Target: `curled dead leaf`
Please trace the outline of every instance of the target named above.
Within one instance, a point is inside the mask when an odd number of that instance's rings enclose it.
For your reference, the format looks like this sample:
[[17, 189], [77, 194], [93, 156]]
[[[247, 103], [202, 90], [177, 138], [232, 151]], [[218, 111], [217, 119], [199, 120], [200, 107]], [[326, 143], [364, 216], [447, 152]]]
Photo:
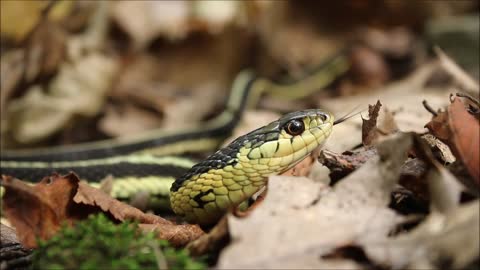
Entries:
[[154, 215], [144, 213], [138, 209], [128, 205], [113, 198], [99, 189], [92, 187], [83, 181], [78, 183], [78, 189], [73, 199], [74, 203], [95, 206], [101, 209], [102, 211], [111, 215], [118, 221], [135, 220], [140, 223], [159, 224], [166, 224], [171, 222]]
[[182, 247], [195, 240], [205, 234], [203, 230], [197, 225], [187, 224], [177, 224], [171, 222], [164, 224], [155, 223], [157, 224], [144, 224], [146, 223], [139, 224], [140, 229], [145, 232], [155, 232], [158, 238], [166, 240], [170, 242], [174, 246], [178, 247]]
[[20, 240], [26, 247], [36, 247], [36, 237], [46, 240], [53, 236], [61, 227], [63, 223], [71, 225], [78, 221], [85, 219], [89, 214], [103, 212], [110, 218], [117, 222], [123, 222], [129, 220], [137, 221], [143, 230], [151, 231], [155, 230], [159, 238], [168, 240], [172, 245], [183, 246], [204, 234], [198, 225], [179, 225], [152, 214], [146, 214], [138, 209], [117, 200], [100, 190], [89, 186], [86, 182], [80, 181], [77, 175], [72, 173], [62, 176], [56, 174], [45, 178], [37, 184], [31, 186], [25, 182], [6, 176], [2, 176], [2, 183], [6, 191], [3, 200], [3, 208], [6, 216], [17, 230]]
[[79, 204], [84, 204], [98, 207], [105, 213], [107, 213], [114, 217], [116, 220], [122, 222], [128, 220], [138, 221], [141, 229], [145, 231], [156, 231], [159, 238], [167, 240], [172, 244], [176, 246], [183, 246], [204, 234], [198, 225], [185, 224], [187, 225], [178, 225], [159, 216], [145, 213], [138, 209], [125, 203], [119, 201], [109, 196], [109, 195], [98, 189], [90, 186], [85, 182], [79, 182], [78, 189], [73, 201]]
[[463, 102], [459, 98], [455, 98], [448, 109], [449, 122], [452, 132], [453, 145], [457, 152], [459, 157], [466, 166], [470, 174], [476, 182], [477, 187], [480, 186], [480, 124], [478, 120], [466, 110]]
[[208, 234], [203, 235], [197, 239], [189, 243], [186, 248], [189, 250], [192, 255], [201, 255], [212, 252], [217, 251], [222, 247], [228, 239], [229, 235], [228, 230], [228, 223], [227, 216], [224, 216]]
[[423, 140], [428, 143], [432, 150], [433, 151], [438, 154], [442, 160], [448, 164], [448, 163], [452, 163], [456, 161], [455, 157], [448, 146], [440, 140], [434, 136], [430, 134], [426, 134], [422, 136]]
[[352, 172], [358, 168], [366, 162], [371, 158], [377, 155], [377, 152], [375, 148], [370, 148], [366, 149], [362, 148], [362, 149], [354, 151], [347, 151], [341, 154], [326, 150], [323, 150], [320, 154], [319, 158], [319, 162], [328, 167], [330, 171], [330, 175], [331, 183], [333, 184], [339, 180]]
[[75, 193], [78, 179], [74, 174], [69, 174], [62, 177], [56, 174], [49, 177], [45, 177], [38, 184], [31, 186], [24, 182], [11, 177], [2, 175], [2, 184], [5, 189], [5, 194], [3, 198], [3, 210], [5, 215], [16, 229], [20, 241], [25, 247], [32, 248], [36, 247], [36, 238], [47, 239], [53, 236], [60, 228], [63, 222], [70, 224], [79, 219], [86, 217], [90, 211], [83, 208], [72, 211], [71, 201]]
[[438, 139], [443, 140], [445, 141], [449, 139], [451, 135], [451, 132], [449, 128], [447, 123], [448, 121], [448, 113], [446, 112], [439, 112], [438, 114], [433, 117], [431, 121], [426, 124], [425, 127], [429, 129]]
[[382, 105], [378, 99], [377, 102], [374, 106], [370, 105], [369, 106], [368, 110], [369, 114], [369, 119], [362, 119], [362, 143], [365, 145], [372, 145], [378, 135], [376, 130], [377, 120], [380, 108]]
[[451, 103], [448, 107], [447, 111], [438, 113], [426, 126], [432, 134], [447, 144], [458, 159], [460, 159], [467, 169], [473, 181], [466, 180], [465, 184], [471, 189], [476, 190], [480, 184], [480, 123], [473, 115], [469, 113], [465, 105], [459, 97], [453, 99]]

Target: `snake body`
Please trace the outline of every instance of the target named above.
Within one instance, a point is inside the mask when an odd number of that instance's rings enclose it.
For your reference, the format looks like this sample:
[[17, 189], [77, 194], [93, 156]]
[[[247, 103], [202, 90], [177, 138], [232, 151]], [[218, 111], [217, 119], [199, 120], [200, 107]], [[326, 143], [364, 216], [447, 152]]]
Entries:
[[[226, 210], [237, 205], [264, 186], [266, 176], [279, 173], [288, 169], [305, 157], [329, 136], [333, 123], [333, 117], [329, 114], [315, 109], [288, 114], [278, 120], [238, 138], [226, 147], [219, 150], [205, 160], [196, 165], [192, 160], [172, 155], [209, 151], [218, 147], [238, 123], [244, 110], [254, 105], [263, 93], [289, 98], [296, 98], [305, 96], [328, 85], [350, 67], [344, 54], [340, 53], [327, 61], [313, 73], [298, 81], [280, 84], [255, 76], [249, 71], [241, 72], [235, 79], [224, 111], [219, 115], [202, 126], [175, 132], [151, 131], [134, 138], [118, 139], [67, 146], [15, 151], [2, 150], [0, 163], [1, 173], [34, 182], [54, 172], [63, 173], [74, 171], [83, 179], [95, 185], [109, 175], [113, 176], [112, 196], [123, 199], [130, 199], [140, 191], [147, 191], [153, 196], [170, 197], [172, 209], [179, 215], [192, 222], [207, 224], [214, 222]], [[293, 135], [288, 133], [287, 126], [293, 121], [305, 125], [301, 134]]]

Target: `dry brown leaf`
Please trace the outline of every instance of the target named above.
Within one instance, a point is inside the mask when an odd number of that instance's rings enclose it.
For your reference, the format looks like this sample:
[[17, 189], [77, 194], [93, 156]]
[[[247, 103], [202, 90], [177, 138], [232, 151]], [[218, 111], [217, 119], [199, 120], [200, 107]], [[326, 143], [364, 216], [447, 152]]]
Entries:
[[379, 100], [374, 106], [369, 105], [369, 117], [368, 121], [362, 118], [362, 142], [364, 146], [372, 146], [376, 144], [384, 137], [399, 131], [398, 127], [396, 123], [393, 115], [384, 105], [381, 111], [380, 109], [382, 105]]
[[451, 136], [451, 132], [449, 127], [448, 124], [448, 113], [446, 112], [439, 112], [438, 114], [431, 119], [431, 121], [426, 124], [425, 127], [429, 129], [435, 136], [441, 140], [445, 141], [449, 140]]
[[161, 224], [158, 223], [154, 224], [147, 224], [145, 223], [139, 224], [139, 228], [143, 231], [148, 233], [151, 232], [155, 232], [158, 238], [166, 240], [170, 242], [173, 246], [178, 247], [182, 247], [204, 235], [205, 233], [198, 225], [186, 224], [177, 224], [170, 222], [171, 223]]
[[478, 120], [466, 110], [464, 103], [462, 102], [460, 98], [455, 98], [452, 103], [448, 108], [449, 124], [452, 130], [452, 140], [454, 145], [452, 145], [457, 152], [459, 157], [466, 166], [470, 174], [476, 182], [478, 188], [480, 185], [480, 124]]
[[104, 213], [107, 213], [114, 217], [116, 220], [121, 222], [129, 220], [138, 221], [141, 229], [148, 232], [155, 231], [159, 238], [167, 240], [175, 246], [183, 246], [204, 234], [198, 225], [193, 225], [189, 224], [183, 225], [178, 225], [160, 217], [152, 214], [147, 214], [134, 207], [110, 197], [109, 195], [98, 189], [90, 186], [85, 182], [80, 182], [78, 185], [78, 189], [73, 201], [77, 203], [99, 207]]
[[448, 164], [452, 163], [456, 161], [455, 157], [448, 146], [440, 140], [431, 134], [426, 134], [422, 136], [423, 140], [428, 143], [432, 150], [436, 152], [441, 158], [444, 162]]
[[474, 183], [466, 182], [467, 187], [474, 189], [480, 185], [480, 123], [474, 116], [467, 111], [465, 103], [463, 103], [461, 99], [456, 97], [449, 106], [446, 112], [439, 112], [426, 126], [434, 136], [445, 142], [451, 149], [457, 158], [461, 160], [466, 167]]
[[64, 176], [55, 175], [45, 178], [36, 185], [31, 186], [19, 180], [4, 176], [2, 182], [6, 190], [4, 198], [4, 210], [8, 218], [17, 230], [21, 242], [27, 247], [36, 247], [36, 237], [46, 240], [56, 233], [64, 222], [71, 225], [78, 221], [86, 218], [89, 214], [102, 212], [117, 222], [123, 222], [129, 220], [138, 221], [141, 229], [147, 231], [156, 231], [159, 238], [169, 240], [174, 246], [183, 246], [204, 234], [198, 225], [179, 225], [155, 215], [144, 213], [138, 209], [114, 199], [102, 191], [90, 186], [85, 182], [81, 182], [75, 174], [71, 173]]
[[215, 226], [208, 234], [203, 235], [197, 239], [189, 243], [186, 248], [191, 252], [189, 253], [195, 256], [206, 254], [206, 253], [217, 252], [227, 240], [229, 236], [228, 231], [228, 221], [225, 215]]
[[370, 105], [369, 106], [368, 111], [369, 115], [369, 119], [367, 120], [362, 118], [362, 142], [364, 146], [372, 145], [377, 138], [378, 136], [377, 130], [376, 130], [378, 114], [380, 109], [382, 105], [378, 99], [377, 102], [374, 106]]
[[111, 215], [118, 221], [135, 220], [141, 223], [164, 224], [169, 223], [167, 220], [151, 214], [146, 214], [138, 209], [128, 205], [113, 198], [99, 189], [92, 187], [86, 182], [82, 181], [78, 183], [78, 188], [73, 199], [74, 203], [99, 207], [102, 211]]
[[47, 239], [53, 236], [60, 229], [62, 222], [72, 223], [80, 218], [84, 218], [90, 211], [85, 212], [86, 208], [77, 209], [77, 213], [70, 211], [72, 206], [71, 201], [74, 196], [78, 179], [73, 174], [69, 174], [63, 177], [56, 175], [46, 177], [36, 185], [31, 186], [20, 180], [7, 176], [2, 176], [2, 184], [5, 188], [5, 194], [3, 198], [3, 210], [6, 216], [11, 222], [16, 229], [21, 243], [30, 248], [36, 247], [36, 238]]
[[326, 150], [323, 150], [320, 154], [319, 158], [319, 162], [326, 166], [330, 171], [330, 175], [331, 183], [334, 183], [341, 179], [361, 166], [371, 158], [377, 155], [377, 152], [375, 148], [370, 148], [366, 149], [362, 148], [363, 149], [352, 151], [348, 151], [341, 154]]

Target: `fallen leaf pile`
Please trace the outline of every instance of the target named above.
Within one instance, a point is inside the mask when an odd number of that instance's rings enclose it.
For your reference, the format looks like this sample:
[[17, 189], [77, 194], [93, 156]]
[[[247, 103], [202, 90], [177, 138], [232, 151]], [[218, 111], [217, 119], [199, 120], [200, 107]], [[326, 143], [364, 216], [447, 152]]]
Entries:
[[[476, 190], [480, 185], [480, 125], [477, 112], [477, 118], [467, 110], [468, 106], [461, 98], [455, 97], [446, 111], [438, 113], [426, 126], [431, 132], [435, 136], [447, 144], [460, 159], [467, 168], [470, 175], [473, 178], [474, 182], [469, 184], [476, 185]], [[478, 111], [478, 100], [477, 102], [477, 109]], [[475, 190], [475, 186], [473, 186], [473, 190]]]
[[[380, 266], [390, 269], [402, 269], [463, 268], [475, 262], [480, 251], [478, 228], [480, 224], [477, 199], [462, 204], [460, 198], [462, 190], [466, 190], [452, 173], [437, 160], [425, 138], [419, 134], [393, 131], [374, 143], [348, 153], [339, 154], [324, 150], [319, 160], [330, 168], [333, 186], [328, 186], [314, 179], [279, 176], [269, 177], [268, 194], [262, 203], [246, 218], [240, 218], [230, 215], [228, 221], [231, 243], [220, 253], [218, 268], [274, 268], [356, 269]], [[376, 124], [381, 105], [378, 101], [369, 111], [369, 120], [364, 120], [363, 131], [367, 134], [376, 134], [379, 129]]]
[[258, 104], [249, 103], [238, 125], [224, 144], [291, 111], [320, 108], [345, 121], [335, 125], [323, 147], [283, 174], [268, 178], [268, 185], [252, 197], [249, 203], [232, 209], [211, 229], [172, 220], [171, 213], [147, 213], [148, 191], [140, 192], [127, 204], [108, 196], [115, 187], [115, 175], [106, 178], [99, 189], [90, 186], [73, 172], [66, 175], [53, 174], [34, 184], [2, 174], [1, 182], [2, 209], [0, 270], [27, 267], [31, 262], [31, 252], [37, 248], [37, 239], [50, 240], [65, 224], [72, 227], [92, 214], [103, 214], [117, 225], [133, 220], [143, 232], [154, 232], [157, 237], [189, 251], [191, 256], [205, 256], [214, 269], [305, 269], [477, 269], [479, 265], [480, 128], [478, 40], [478, 1], [183, 1], [1, 1], [0, 136], [2, 150], [9, 149], [57, 146], [118, 137], [137, 136], [148, 130], [177, 131], [202, 125], [222, 113], [235, 76], [245, 68], [275, 83], [289, 83], [306, 77], [328, 58], [340, 54], [346, 58], [348, 71], [330, 79], [328, 71], [315, 78], [334, 80], [311, 95], [293, 100], [285, 97], [302, 96], [302, 89], [293, 88], [280, 94], [263, 93]]
[[[433, 131], [430, 135], [398, 131], [394, 116], [378, 101], [375, 106], [370, 106], [368, 120], [364, 119], [362, 127], [364, 146], [340, 154], [327, 150], [321, 151], [319, 161], [330, 169], [330, 186], [313, 177], [316, 153], [282, 175], [269, 177], [268, 193], [263, 193], [252, 207], [245, 212], [228, 213], [207, 235], [196, 225], [175, 224], [156, 215], [148, 214], [112, 198], [102, 191], [80, 181], [75, 174], [53, 175], [32, 186], [8, 176], [3, 176], [2, 185], [5, 189], [3, 212], [15, 228], [20, 241], [26, 248], [35, 248], [37, 238], [48, 239], [55, 234], [63, 223], [73, 224], [93, 213], [103, 212], [116, 223], [131, 220], [139, 221], [142, 231], [155, 231], [159, 238], [168, 240], [176, 246], [186, 246], [192, 254], [219, 253], [217, 268], [359, 268], [379, 266], [395, 269], [440, 268], [464, 268], [474, 263], [480, 250], [478, 235], [479, 220], [478, 199], [461, 200], [462, 192], [471, 191], [471, 185], [464, 186], [454, 172], [444, 165], [447, 150], [450, 146], [457, 160], [465, 162], [467, 172], [479, 170], [468, 160], [478, 158], [478, 151], [466, 151], [465, 142], [458, 139], [465, 135], [474, 146], [479, 133], [458, 123], [470, 126], [479, 123], [475, 116], [478, 108], [456, 97], [446, 111], [438, 113], [427, 126]], [[467, 183], [477, 183], [472, 173]], [[446, 142], [436, 141], [436, 137]]]
[[152, 214], [146, 214], [136, 208], [116, 200], [100, 190], [92, 187], [86, 183], [80, 181], [76, 175], [71, 173], [63, 176], [55, 175], [42, 179], [38, 184], [31, 186], [19, 180], [6, 176], [2, 177], [2, 184], [5, 188], [3, 210], [6, 216], [16, 229], [19, 239], [25, 247], [36, 248], [36, 239], [49, 239], [58, 231], [63, 223], [71, 224], [84, 219], [90, 214], [101, 212], [107, 214], [114, 222], [122, 222], [127, 220], [138, 221], [141, 228], [146, 231], [155, 231], [160, 239], [166, 239], [176, 246], [182, 246], [202, 235], [203, 231], [196, 225], [177, 225], [167, 220]]

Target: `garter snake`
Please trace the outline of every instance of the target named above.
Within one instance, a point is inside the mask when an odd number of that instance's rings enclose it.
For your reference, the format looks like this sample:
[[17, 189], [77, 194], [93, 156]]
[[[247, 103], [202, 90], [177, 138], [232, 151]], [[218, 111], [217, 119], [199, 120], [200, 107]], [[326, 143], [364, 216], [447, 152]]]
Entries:
[[333, 116], [320, 110], [306, 110], [291, 113], [284, 116], [278, 120], [238, 138], [226, 147], [219, 150], [200, 163], [194, 166], [185, 174], [173, 183], [170, 196], [171, 206], [176, 214], [183, 217], [188, 221], [203, 224], [208, 224], [217, 221], [227, 209], [232, 208], [253, 195], [266, 183], [266, 177], [286, 171], [302, 160], [318, 147], [324, 143], [331, 133], [334, 122]]
[[[300, 80], [281, 84], [257, 77], [250, 70], [239, 73], [233, 83], [230, 95], [223, 112], [202, 126], [175, 132], [166, 132], [154, 130], [133, 138], [121, 138], [69, 146], [10, 151], [2, 150], [0, 165], [3, 174], [10, 175], [20, 179], [34, 182], [54, 172], [63, 173], [74, 171], [83, 179], [95, 185], [109, 175], [114, 177], [111, 195], [121, 199], [128, 199], [142, 190], [160, 198], [171, 197], [171, 206], [176, 213], [190, 221], [205, 224], [214, 222], [223, 211], [238, 204], [265, 184], [264, 176], [281, 172], [289, 168], [302, 159], [329, 136], [333, 123], [333, 116], [317, 110], [302, 111], [289, 114], [270, 124], [241, 137], [197, 165], [190, 159], [170, 155], [210, 151], [217, 148], [224, 139], [228, 136], [239, 121], [244, 110], [255, 105], [261, 95], [266, 94], [291, 98], [304, 97], [326, 86], [349, 69], [349, 62], [344, 52], [334, 56], [313, 72]], [[293, 136], [288, 130], [289, 122], [303, 125], [302, 133]], [[298, 149], [301, 141], [308, 142]]]

